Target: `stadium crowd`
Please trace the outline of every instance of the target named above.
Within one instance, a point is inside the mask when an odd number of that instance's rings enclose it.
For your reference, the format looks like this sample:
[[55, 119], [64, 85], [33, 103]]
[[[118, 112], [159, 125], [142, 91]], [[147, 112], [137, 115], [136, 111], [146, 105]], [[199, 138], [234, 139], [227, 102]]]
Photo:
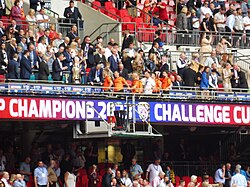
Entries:
[[[209, 43], [211, 39], [207, 39], [205, 31], [201, 39], [202, 46], [199, 53], [194, 53], [191, 62], [187, 61], [184, 51], [177, 62], [177, 71], [170, 71], [168, 54], [162, 49], [163, 43], [160, 38], [161, 32], [156, 31], [154, 40], [152, 46], [147, 55], [140, 46], [136, 47], [134, 36], [130, 34], [127, 29], [124, 33], [124, 37], [121, 49], [112, 37], [105, 47], [101, 36], [97, 37], [93, 43], [90, 37], [86, 35], [83, 39], [78, 36], [76, 25], [72, 25], [71, 29], [66, 36], [56, 32], [55, 25], [49, 23], [49, 18], [45, 13], [44, 9], [41, 5], [40, 10], [31, 4], [31, 8], [26, 18], [29, 24], [26, 30], [23, 26], [17, 24], [19, 19], [11, 15], [11, 22], [7, 25], [0, 21], [0, 31], [1, 42], [0, 59], [1, 67], [0, 74], [3, 79], [20, 79], [27, 80], [31, 79], [61, 81], [77, 84], [81, 84], [98, 85], [104, 87], [104, 91], [109, 91], [122, 92], [126, 86], [132, 93], [168, 93], [172, 88], [180, 89], [184, 86], [195, 87], [199, 87], [206, 92], [209, 90], [218, 90], [221, 86], [226, 91], [232, 91], [232, 89], [247, 91], [248, 87], [247, 80], [245, 74], [237, 64], [232, 62], [228, 55], [223, 55], [229, 43], [225, 38], [222, 38], [214, 50]], [[74, 21], [82, 17], [79, 11], [74, 5], [74, 1], [70, 1], [69, 7], [65, 8], [64, 16]], [[16, 0], [14, 6], [20, 6], [20, 1]]]
[[215, 171], [209, 175], [205, 170], [201, 176], [197, 177], [196, 175], [188, 176], [182, 176], [182, 180], [174, 170], [174, 165], [162, 162], [158, 156], [162, 157], [163, 161], [171, 161], [165, 160], [160, 150], [154, 148], [154, 162], [144, 167], [137, 163], [135, 147], [128, 141], [121, 145], [121, 153], [123, 157], [122, 163], [118, 164], [98, 164], [96, 145], [89, 142], [84, 149], [75, 143], [71, 143], [68, 147], [64, 147], [60, 144], [48, 144], [42, 152], [37, 144], [33, 144], [30, 154], [30, 156], [26, 156], [23, 162], [18, 162], [14, 149], [10, 146], [6, 151], [0, 150], [0, 173], [2, 177], [0, 183], [1, 187], [31, 187], [53, 187], [57, 186], [74, 187], [79, 187], [83, 186], [88, 187], [157, 187], [196, 187], [194, 186], [211, 187], [213, 186], [218, 187], [250, 187], [250, 168], [247, 166], [245, 171], [239, 164], [235, 165], [235, 170], [232, 170], [231, 163], [223, 164]]

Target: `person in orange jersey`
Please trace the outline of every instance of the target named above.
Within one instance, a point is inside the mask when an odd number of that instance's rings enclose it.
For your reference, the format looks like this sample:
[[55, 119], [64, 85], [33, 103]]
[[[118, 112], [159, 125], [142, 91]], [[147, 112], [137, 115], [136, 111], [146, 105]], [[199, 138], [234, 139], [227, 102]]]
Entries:
[[104, 79], [103, 88], [104, 86], [103, 90], [106, 91], [110, 91], [111, 87], [113, 84], [112, 78], [111, 77], [109, 73], [109, 70], [108, 69], [104, 69], [103, 72]]
[[172, 81], [171, 80], [168, 76], [167, 72], [165, 70], [162, 75], [163, 76], [160, 80], [162, 83], [162, 87], [163, 93], [168, 94], [170, 89], [171, 89], [172, 85]]
[[141, 80], [138, 79], [140, 78], [137, 72], [134, 72], [132, 75], [132, 80], [133, 78], [131, 89], [133, 94], [134, 93], [142, 93], [143, 91], [143, 85]]
[[159, 77], [160, 73], [161, 72], [155, 72], [157, 73], [152, 73], [152, 77], [155, 81], [155, 87], [153, 91], [153, 93], [160, 93], [160, 91], [162, 87], [162, 83]]
[[121, 78], [118, 71], [115, 71], [114, 74], [114, 80], [113, 82], [114, 92], [123, 92], [124, 88], [124, 84], [125, 85], [129, 88], [129, 85], [126, 80], [122, 77]]

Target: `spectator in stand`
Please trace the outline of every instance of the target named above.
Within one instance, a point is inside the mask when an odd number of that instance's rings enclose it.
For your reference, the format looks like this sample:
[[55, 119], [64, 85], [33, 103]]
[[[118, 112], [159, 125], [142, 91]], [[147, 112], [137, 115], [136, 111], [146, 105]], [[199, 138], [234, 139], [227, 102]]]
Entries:
[[29, 25], [29, 29], [34, 30], [37, 28], [37, 20], [35, 14], [35, 10], [34, 9], [30, 9], [27, 15], [26, 16], [26, 21], [27, 21]]
[[91, 43], [90, 35], [89, 37], [88, 35], [84, 37], [84, 40], [81, 46], [81, 47], [84, 51], [85, 56], [87, 64], [87, 67], [90, 68], [94, 67], [95, 65], [94, 56], [94, 52], [96, 51], [95, 47]]
[[64, 17], [68, 19], [68, 22], [72, 23], [77, 24], [77, 20], [80, 19], [81, 21], [82, 17], [82, 16], [78, 8], [74, 6], [74, 2], [75, 1], [71, 0], [69, 2], [69, 7], [65, 8], [64, 13]]
[[248, 15], [248, 6], [249, 8], [248, 4], [248, 0], [244, 0], [242, 1], [241, 2], [242, 16], [245, 17]]
[[43, 57], [42, 61], [39, 63], [38, 76], [38, 80], [48, 80], [48, 76], [50, 75], [49, 67], [48, 65], [49, 57]]
[[234, 24], [235, 31], [235, 35], [233, 41], [233, 46], [235, 46], [235, 47], [239, 45], [240, 47], [241, 42], [240, 38], [242, 37], [244, 30], [244, 23], [242, 15], [242, 10], [241, 8], [237, 8], [237, 10], [236, 8], [237, 14], [235, 18], [235, 26]]
[[162, 89], [164, 94], [169, 94], [169, 91], [172, 87], [173, 86], [171, 80], [168, 76], [168, 73], [165, 71], [164, 73], [163, 71], [162, 78], [160, 79], [162, 83]]
[[22, 175], [20, 174], [18, 174], [17, 173], [16, 178], [13, 184], [13, 187], [26, 187], [26, 184], [24, 180]]
[[130, 167], [130, 173], [131, 177], [133, 180], [138, 179], [140, 179], [142, 174], [143, 174], [143, 171], [140, 165], [136, 163], [138, 162], [137, 161], [134, 157], [132, 160], [132, 165]]
[[244, 17], [243, 22], [244, 24], [244, 28], [246, 32], [246, 42], [245, 46], [249, 46], [250, 38], [250, 10], [248, 10], [248, 16]]
[[219, 43], [218, 43], [216, 47], [216, 51], [217, 55], [221, 55], [227, 53], [227, 45], [231, 47], [231, 44], [226, 40], [227, 39], [223, 37], [223, 39], [222, 37]]
[[213, 92], [217, 90], [218, 88], [218, 77], [217, 70], [215, 69], [211, 69], [211, 72], [209, 76], [209, 86], [210, 88]]
[[107, 60], [112, 54], [112, 51], [111, 53], [113, 46], [113, 45], [110, 41], [105, 49], [105, 56]]
[[5, 29], [4, 25], [2, 21], [0, 21], [0, 38], [2, 38], [2, 37], [5, 33]]
[[125, 3], [126, 3], [126, 7], [128, 10], [129, 15], [134, 18], [135, 17], [137, 16], [137, 9], [136, 8], [137, 4], [137, 0], [126, 0]]
[[119, 63], [118, 67], [119, 75], [125, 79], [126, 80], [130, 79], [129, 78], [128, 73], [128, 71], [125, 67], [124, 69], [124, 65], [121, 63]]
[[17, 43], [19, 44], [17, 45], [22, 47], [22, 53], [23, 51], [28, 49], [27, 42], [27, 41], [26, 37], [22, 37], [20, 43]]
[[152, 76], [152, 78], [155, 82], [155, 87], [153, 89], [153, 93], [160, 93], [162, 88], [162, 83], [160, 79], [160, 73], [156, 71], [154, 74], [153, 72], [151, 78]]
[[207, 98], [209, 95], [209, 90], [208, 92], [209, 84], [209, 79], [210, 69], [207, 65], [204, 69], [204, 72], [203, 70], [201, 81], [200, 88], [203, 92], [203, 94], [202, 92], [203, 98]]
[[126, 186], [127, 187], [132, 187], [133, 185], [132, 181], [131, 180], [128, 175], [127, 171], [125, 170], [122, 171], [122, 176], [121, 181], [122, 185]]
[[9, 182], [10, 176], [9, 178], [9, 173], [5, 171], [2, 172], [2, 177], [0, 181], [0, 186], [7, 187], [12, 187]]
[[[179, 0], [176, 6], [177, 8], [176, 7], [177, 11], [177, 15], [180, 14], [184, 6], [185, 7], [186, 7], [185, 0]], [[190, 1], [189, 0], [189, 2], [190, 2]]]
[[211, 56], [208, 56], [205, 61], [204, 64], [206, 66], [211, 67], [213, 63], [217, 63], [216, 64], [218, 67], [219, 65], [218, 59], [216, 55], [216, 50], [213, 49], [212, 53], [211, 51]]
[[235, 26], [235, 22], [237, 13], [236, 10], [234, 10], [231, 15], [228, 16], [226, 20], [225, 28], [225, 32], [226, 31], [228, 36], [230, 36], [230, 35], [235, 33], [234, 26]]
[[96, 64], [102, 64], [103, 68], [104, 66], [104, 65], [106, 62], [107, 61], [105, 55], [105, 49], [104, 48], [100, 48], [96, 51], [98, 52], [94, 55], [95, 63]]
[[47, 46], [48, 45], [50, 44], [50, 36], [49, 38], [50, 34], [50, 30], [49, 29], [45, 29], [44, 34], [45, 35], [43, 35], [38, 38], [38, 42], [40, 42], [42, 38], [45, 38], [45, 42]]
[[184, 70], [182, 78], [184, 83], [184, 86], [193, 87], [194, 87], [197, 80], [197, 76], [195, 71], [193, 70], [193, 66], [192, 63], [189, 67]]
[[63, 61], [65, 58], [63, 54], [63, 53], [58, 52], [56, 55], [56, 59], [54, 61], [52, 65], [52, 77], [54, 81], [62, 81], [63, 71], [68, 69], [68, 67], [64, 66], [63, 68]]
[[197, 184], [197, 176], [196, 175], [192, 175], [191, 177], [191, 181], [189, 182], [187, 186], [190, 187], [198, 187], [202, 184], [199, 182]]
[[234, 62], [233, 69], [231, 69], [232, 73], [231, 83], [232, 87], [234, 90], [232, 91], [235, 91], [238, 87], [239, 89], [239, 82], [238, 69], [238, 65], [239, 64], [235, 63]]
[[111, 89], [111, 85], [112, 87], [113, 83], [111, 76], [109, 75], [109, 71], [106, 69], [104, 69], [103, 72], [104, 81], [103, 86], [104, 87], [103, 90], [107, 92], [109, 92]]
[[161, 64], [161, 68], [160, 66], [159, 70], [161, 74], [161, 76], [164, 71], [169, 72], [168, 58], [168, 54], [167, 56], [166, 54], [162, 56]]
[[129, 84], [127, 82], [124, 78], [120, 76], [118, 71], [115, 71], [114, 74], [114, 79], [113, 83], [114, 91], [117, 92], [123, 92], [124, 90], [124, 85], [126, 85], [128, 89], [130, 88]]
[[57, 180], [57, 176], [55, 172], [56, 166], [56, 161], [52, 159], [50, 162], [50, 165], [47, 170], [48, 170], [48, 177], [49, 187], [56, 187]]
[[39, 44], [38, 42], [37, 51], [38, 51], [42, 53], [42, 54], [46, 54], [45, 53], [47, 49], [45, 48], [47, 48], [46, 41], [45, 37], [43, 37], [40, 42]]
[[150, 21], [150, 15], [147, 14], [150, 12], [151, 7], [154, 3], [154, 1], [152, 0], [145, 0], [144, 3], [143, 11], [145, 11], [141, 14], [143, 14], [143, 22], [145, 23], [149, 23]]
[[45, 13], [45, 11], [43, 7], [36, 16], [37, 22], [38, 23], [38, 27], [41, 28], [45, 29], [49, 28], [49, 23], [50, 19], [49, 18]]
[[235, 171], [236, 174], [233, 176], [232, 176], [230, 184], [231, 187], [235, 186], [240, 187], [245, 187], [247, 186], [247, 182], [245, 176], [240, 173], [240, 169], [236, 168]]
[[239, 83], [239, 88], [245, 89], [240, 91], [244, 92], [248, 92], [248, 87], [249, 89], [246, 77], [245, 72], [241, 71], [241, 69], [238, 65], [238, 69]]
[[221, 33], [225, 32], [225, 15], [224, 17], [225, 12], [225, 8], [223, 7], [221, 7], [219, 12], [215, 14], [214, 19], [214, 23], [216, 26], [218, 32]]
[[76, 186], [76, 177], [74, 173], [73, 172], [73, 168], [71, 165], [68, 169], [67, 167], [67, 170], [64, 176], [64, 180], [65, 184], [64, 182], [65, 187], [70, 187], [74, 186], [72, 187]]
[[30, 59], [30, 53], [27, 49], [26, 51], [24, 51], [20, 64], [20, 78], [23, 79], [30, 79], [30, 77], [32, 73], [32, 67]]
[[201, 14], [200, 18], [200, 22], [202, 22], [205, 17], [205, 16], [208, 12], [209, 16], [212, 16], [213, 18], [213, 14], [209, 6], [209, 1], [205, 1], [203, 5], [200, 9], [200, 14]]
[[215, 180], [214, 181], [216, 184], [223, 185], [225, 184], [225, 172], [226, 168], [224, 163], [219, 169], [217, 169], [214, 176]]
[[9, 60], [8, 55], [6, 49], [6, 44], [4, 43], [1, 44], [0, 56], [0, 60], [1, 66], [0, 65], [1, 69], [1, 74], [3, 75], [5, 71], [5, 68], [2, 67], [8, 66], [7, 65], [9, 61], [8, 58]]
[[156, 84], [154, 80], [154, 78], [153, 80], [151, 76], [153, 75], [149, 72], [147, 70], [144, 75], [146, 75], [144, 76], [146, 77], [141, 80], [143, 84], [144, 88], [144, 93], [147, 94], [152, 94], [153, 91]]
[[[48, 34], [49, 41], [54, 41], [57, 37], [58, 39], [58, 33], [56, 32], [56, 28], [55, 24], [51, 24], [49, 30], [48, 28], [49, 36]], [[48, 43], [46, 44], [48, 45], [52, 43], [50, 42]]]
[[97, 167], [98, 166], [94, 165], [90, 168], [90, 174], [89, 172], [88, 179], [89, 179], [88, 182], [88, 187], [97, 187], [99, 182], [100, 182], [99, 180], [99, 176], [97, 171]]
[[107, 172], [103, 175], [102, 180], [102, 187], [110, 187], [111, 186], [112, 172], [111, 168], [107, 168], [106, 171]]
[[150, 185], [153, 185], [153, 182], [156, 177], [161, 173], [163, 173], [162, 167], [160, 165], [161, 160], [158, 158], [156, 158], [154, 162], [155, 163], [150, 164], [148, 167], [146, 171], [146, 180], [150, 181]]
[[10, 15], [12, 18], [13, 19], [17, 21], [20, 21], [22, 17], [22, 12], [20, 6], [20, 1], [19, 0], [15, 0], [14, 5], [11, 9]]
[[153, 17], [152, 19], [153, 23], [154, 26], [158, 26], [158, 28], [161, 28], [161, 26], [159, 18], [159, 7], [158, 9], [157, 4], [155, 1], [152, 6], [150, 11]]
[[183, 85], [183, 82], [181, 76], [177, 75], [176, 78], [176, 79], [173, 83], [173, 89], [176, 89], [181, 90]]
[[189, 32], [188, 29], [188, 23], [187, 12], [187, 8], [185, 7], [183, 7], [181, 11], [182, 12], [177, 15], [176, 26], [178, 30], [177, 31], [178, 35], [177, 33], [177, 44], [178, 44], [177, 48], [182, 44], [186, 44], [188, 42], [186, 37], [181, 36], [184, 34], [184, 35]]
[[71, 26], [71, 28], [70, 32], [68, 32], [66, 36], [69, 37], [70, 41], [71, 44], [72, 40], [73, 42], [75, 38], [78, 37], [77, 31], [77, 27], [75, 24]]
[[204, 18], [201, 23], [201, 31], [204, 31], [208, 33], [212, 31], [216, 32], [217, 34], [217, 29], [215, 23], [214, 25], [214, 20], [210, 14], [208, 13], [206, 13]]
[[8, 60], [12, 60], [13, 58], [14, 53], [17, 51], [17, 46], [16, 39], [15, 38], [11, 38], [10, 43], [7, 43], [6, 46], [6, 50], [8, 58]]
[[231, 168], [231, 164], [229, 163], [226, 164], [225, 179], [225, 187], [230, 187], [231, 179], [232, 175]]
[[222, 72], [223, 81], [223, 85], [224, 91], [229, 92], [233, 91], [232, 90], [231, 81], [232, 76], [231, 69], [231, 65], [230, 63], [226, 63], [226, 65]]
[[117, 53], [117, 50], [116, 49], [112, 49], [112, 54], [108, 59], [109, 64], [110, 62], [110, 68], [112, 72], [116, 72], [114, 71], [118, 70], [118, 65], [120, 61], [119, 57]]
[[230, 3], [229, 5], [229, 9], [228, 9], [225, 14], [228, 18], [232, 13], [233, 15], [233, 11], [235, 11], [235, 4], [234, 3]]
[[129, 48], [129, 45], [134, 42], [134, 39], [132, 35], [131, 35], [129, 30], [125, 30], [124, 32], [124, 36], [122, 44], [122, 49], [120, 50], [124, 51], [122, 50]]
[[153, 42], [152, 48], [149, 50], [148, 58], [149, 56], [149, 59], [151, 54], [155, 54], [158, 61], [162, 60], [161, 59], [161, 56], [158, 50], [159, 48], [159, 43], [157, 42]]
[[66, 47], [69, 46], [70, 40], [68, 37], [64, 37], [66, 38], [64, 39], [63, 44], [62, 42], [59, 46], [60, 49], [61, 45], [64, 49], [64, 51]]
[[30, 43], [28, 47], [28, 50], [30, 54], [29, 58], [30, 58], [31, 63], [32, 67], [37, 68], [38, 68], [39, 64], [38, 66], [38, 60], [36, 51], [35, 46], [34, 44]]
[[39, 11], [40, 9], [44, 7], [45, 3], [44, 0], [30, 0], [30, 8], [36, 10], [34, 11]]
[[159, 19], [165, 22], [167, 22], [165, 23], [162, 22], [162, 26], [161, 27], [166, 24], [168, 22], [168, 17], [167, 8], [166, 10], [167, 5], [164, 1], [163, 3], [162, 0], [157, 0], [158, 4], [157, 2], [157, 6], [159, 9]]
[[206, 58], [206, 57], [210, 55], [212, 51], [212, 45], [211, 47], [212, 40], [212, 36], [208, 37], [207, 38], [206, 32], [202, 33], [201, 32], [200, 45], [201, 43], [200, 54], [200, 63], [203, 64]]
[[88, 80], [89, 84], [93, 85], [95, 84], [102, 85], [103, 83], [103, 69], [101, 64], [98, 64], [94, 67], [92, 67], [89, 73]]
[[38, 166], [39, 167], [35, 168], [34, 173], [34, 182], [35, 186], [40, 187], [44, 187], [48, 185], [48, 172], [42, 161], [40, 161], [38, 162]]
[[6, 8], [5, 1], [1, 0], [0, 3], [0, 18], [1, 20], [2, 16], [6, 15]]
[[24, 181], [27, 183], [28, 182], [30, 178], [29, 178], [32, 174], [30, 165], [30, 161], [31, 161], [30, 157], [26, 157], [24, 161], [24, 163], [23, 161], [20, 165], [20, 169], [19, 167], [20, 171], [20, 174], [24, 175]]
[[180, 58], [178, 60], [176, 66], [177, 64], [177, 70], [178, 76], [179, 74], [182, 78], [183, 77], [183, 73], [185, 69], [186, 68], [188, 63], [186, 59], [186, 55], [183, 51], [180, 55]]
[[[13, 56], [13, 59], [9, 61], [7, 68], [8, 74], [8, 79], [18, 79], [19, 77], [19, 70], [18, 55], [16, 52]], [[2, 61], [0, 56], [0, 58], [0, 64]], [[0, 51], [0, 55], [1, 57], [1, 53]], [[3, 65], [0, 66], [1, 67], [3, 67]]]

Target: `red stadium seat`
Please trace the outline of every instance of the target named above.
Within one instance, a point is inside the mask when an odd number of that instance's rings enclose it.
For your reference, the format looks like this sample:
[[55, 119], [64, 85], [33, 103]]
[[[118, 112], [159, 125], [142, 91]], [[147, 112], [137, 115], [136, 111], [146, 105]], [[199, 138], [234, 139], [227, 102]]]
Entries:
[[98, 187], [102, 187], [102, 176], [99, 176], [99, 180]]
[[107, 2], [105, 2], [105, 7], [107, 10], [110, 9], [114, 8], [113, 3], [114, 2], [109, 1]]
[[82, 187], [88, 187], [88, 179], [87, 175], [85, 175], [81, 177], [81, 179]]
[[188, 183], [191, 182], [191, 178], [188, 176], [183, 176], [182, 179], [183, 180], [185, 181], [185, 187], [187, 187]]
[[101, 5], [100, 1], [93, 1], [92, 5], [92, 9], [93, 8], [97, 10], [99, 10], [101, 6]]
[[209, 184], [214, 184], [214, 180], [213, 177], [209, 177]]
[[110, 9], [106, 12], [106, 16], [107, 15], [115, 20], [117, 20], [118, 19], [116, 15], [117, 15], [116, 9], [114, 8]]
[[198, 183], [202, 183], [202, 177], [198, 176], [197, 179], [197, 181]]
[[130, 16], [127, 10], [128, 9], [121, 9], [117, 11], [117, 14], [121, 17], [125, 17]]

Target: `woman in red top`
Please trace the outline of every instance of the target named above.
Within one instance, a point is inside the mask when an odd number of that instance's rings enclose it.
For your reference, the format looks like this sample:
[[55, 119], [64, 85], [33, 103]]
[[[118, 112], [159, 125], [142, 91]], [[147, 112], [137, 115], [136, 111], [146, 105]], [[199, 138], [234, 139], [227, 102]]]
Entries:
[[20, 7], [20, 2], [21, 1], [17, 0], [14, 2], [14, 5], [11, 9], [10, 15], [12, 18], [13, 19], [17, 21], [20, 21], [22, 17], [22, 11]]
[[166, 8], [167, 8], [167, 4], [163, 2], [160, 1], [162, 0], [158, 0], [157, 6], [159, 9], [159, 19], [163, 21], [168, 22], [168, 14]]

